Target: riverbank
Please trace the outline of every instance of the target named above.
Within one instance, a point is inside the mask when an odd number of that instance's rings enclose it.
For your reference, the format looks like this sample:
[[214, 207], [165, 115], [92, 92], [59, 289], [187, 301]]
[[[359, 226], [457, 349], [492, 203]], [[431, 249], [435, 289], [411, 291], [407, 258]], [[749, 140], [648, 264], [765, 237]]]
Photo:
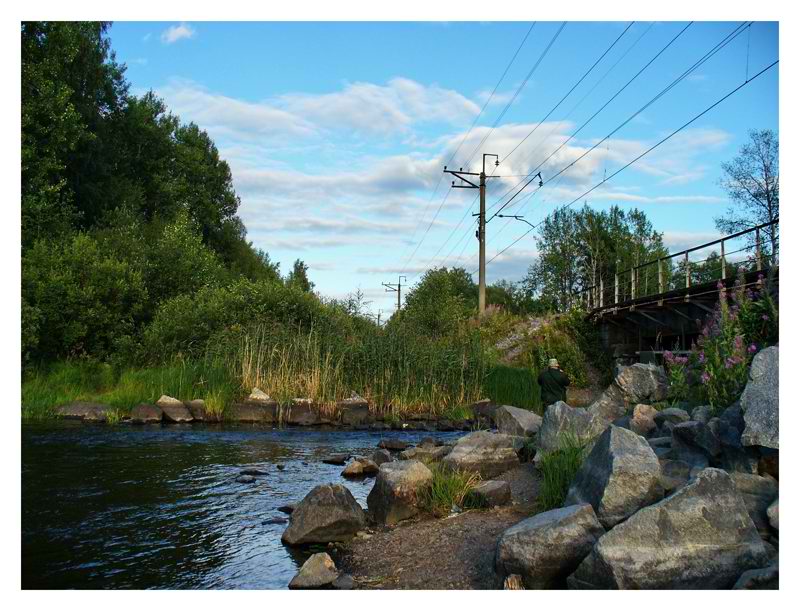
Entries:
[[536, 512], [539, 478], [532, 463], [526, 463], [495, 478], [509, 483], [512, 496], [511, 505], [489, 509], [469, 510], [440, 519], [425, 515], [403, 522], [392, 528], [377, 529], [369, 538], [357, 538], [348, 543], [338, 545], [333, 555], [339, 568], [353, 577], [354, 587], [358, 589], [427, 589], [442, 590], [502, 588], [502, 580], [498, 579], [494, 566], [494, 558], [498, 540], [505, 530]]

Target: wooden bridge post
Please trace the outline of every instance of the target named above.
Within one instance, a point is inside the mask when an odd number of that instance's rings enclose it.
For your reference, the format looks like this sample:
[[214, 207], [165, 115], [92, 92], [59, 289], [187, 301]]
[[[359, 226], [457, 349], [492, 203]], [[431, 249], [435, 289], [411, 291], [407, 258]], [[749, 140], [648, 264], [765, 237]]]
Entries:
[[[663, 266], [663, 259], [659, 257], [658, 262], [658, 278], [659, 294], [662, 295], [665, 291], [664, 287]], [[663, 305], [663, 299], [659, 299], [659, 305]]]
[[726, 263], [725, 246], [725, 242], [723, 239], [720, 243], [721, 271], [721, 277], [723, 281], [726, 280]]

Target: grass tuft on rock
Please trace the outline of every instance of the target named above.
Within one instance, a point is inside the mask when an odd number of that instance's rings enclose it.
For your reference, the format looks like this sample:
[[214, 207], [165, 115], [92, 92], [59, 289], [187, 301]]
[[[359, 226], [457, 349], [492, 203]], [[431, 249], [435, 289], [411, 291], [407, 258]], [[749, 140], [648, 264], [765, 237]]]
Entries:
[[545, 454], [539, 466], [541, 477], [541, 484], [537, 504], [539, 511], [548, 511], [562, 506], [568, 492], [570, 485], [582, 463], [586, 452], [586, 444], [573, 434], [565, 433], [559, 436], [559, 448]]
[[428, 466], [433, 474], [432, 482], [420, 493], [421, 501], [420, 506], [426, 511], [437, 517], [442, 517], [448, 515], [454, 505], [463, 509], [477, 508], [481, 505], [474, 495], [470, 494], [474, 488], [481, 480], [479, 474], [450, 469], [439, 464], [433, 464]]

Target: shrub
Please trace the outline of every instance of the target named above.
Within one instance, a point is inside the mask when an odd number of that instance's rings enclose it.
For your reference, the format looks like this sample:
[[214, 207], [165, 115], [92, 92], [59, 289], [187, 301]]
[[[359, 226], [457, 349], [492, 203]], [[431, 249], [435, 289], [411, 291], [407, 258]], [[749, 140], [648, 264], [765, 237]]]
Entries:
[[572, 434], [565, 433], [559, 436], [559, 448], [543, 455], [539, 468], [541, 475], [541, 481], [537, 504], [540, 511], [546, 511], [562, 506], [568, 492], [570, 485], [581, 465], [585, 454], [586, 444]]
[[423, 509], [436, 517], [442, 517], [449, 514], [453, 505], [462, 508], [478, 508], [479, 502], [470, 494], [474, 487], [481, 481], [478, 474], [449, 469], [439, 464], [428, 465], [433, 475], [431, 483], [422, 491], [420, 504]]
[[36, 361], [59, 358], [91, 355], [96, 358], [105, 358], [113, 352], [117, 343], [133, 336], [141, 318], [148, 295], [141, 273], [126, 263], [104, 253], [93, 238], [83, 233], [63, 242], [38, 241], [24, 256], [22, 262], [22, 291], [26, 305], [23, 309], [23, 337], [31, 360]]

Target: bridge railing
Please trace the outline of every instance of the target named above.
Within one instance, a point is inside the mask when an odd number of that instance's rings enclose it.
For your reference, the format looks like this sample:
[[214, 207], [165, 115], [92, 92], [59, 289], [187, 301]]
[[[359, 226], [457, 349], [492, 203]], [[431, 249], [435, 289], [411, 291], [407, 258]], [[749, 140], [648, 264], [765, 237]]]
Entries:
[[584, 288], [577, 293], [581, 304], [591, 311], [611, 308], [646, 297], [653, 297], [673, 291], [684, 291], [688, 294], [694, 286], [720, 280], [734, 279], [740, 270], [747, 272], [759, 272], [778, 265], [778, 218], [771, 222], [761, 224], [721, 238], [605, 275], [601, 275], [595, 284]]

